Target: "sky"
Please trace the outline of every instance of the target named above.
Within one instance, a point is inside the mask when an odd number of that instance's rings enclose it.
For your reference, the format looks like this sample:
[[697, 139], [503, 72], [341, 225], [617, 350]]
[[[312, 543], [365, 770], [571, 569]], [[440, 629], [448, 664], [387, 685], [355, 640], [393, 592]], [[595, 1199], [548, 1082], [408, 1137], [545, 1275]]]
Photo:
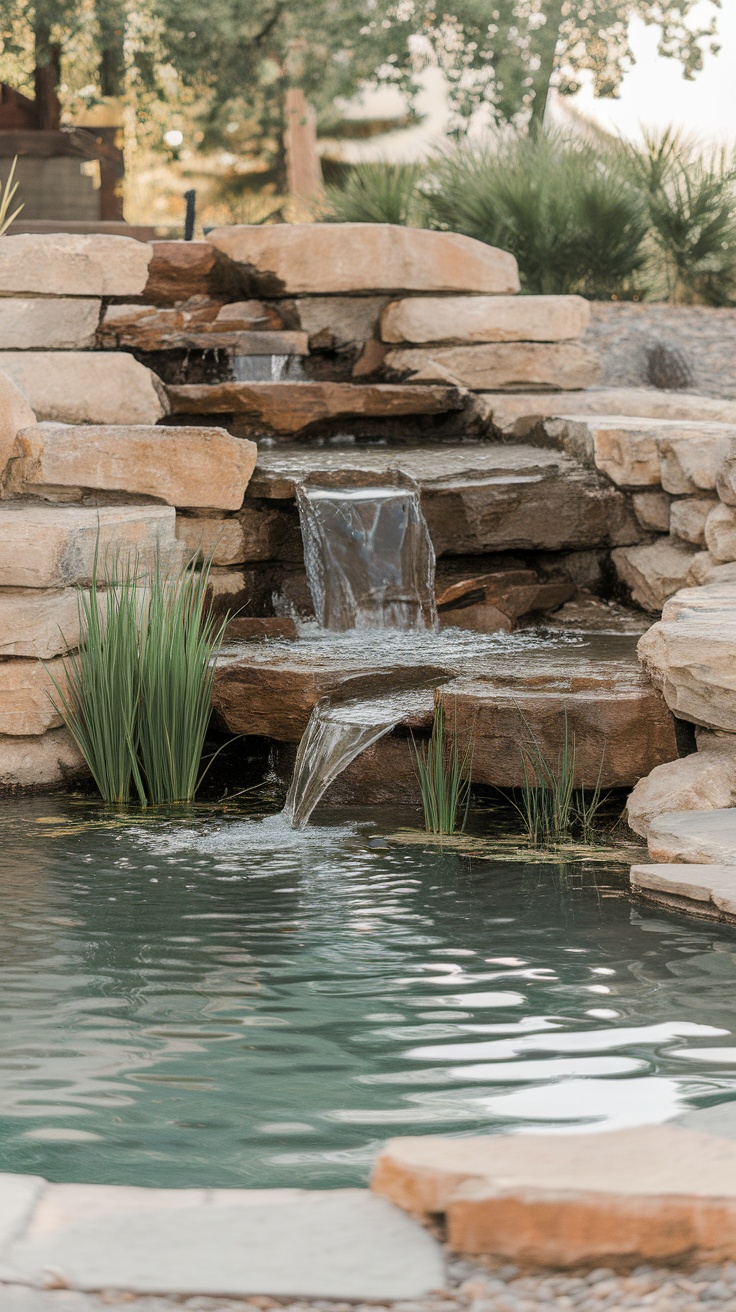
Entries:
[[[637, 19], [632, 22], [630, 37], [636, 63], [625, 76], [618, 100], [596, 99], [587, 86], [567, 102], [609, 130], [636, 139], [644, 128], [661, 128], [672, 124], [705, 141], [736, 144], [736, 0], [722, 0], [722, 9], [717, 11], [718, 37], [721, 48], [717, 55], [705, 54], [704, 69], [691, 81], [684, 80], [678, 61], [657, 54], [658, 31]], [[340, 153], [347, 159], [383, 158], [412, 159], [430, 152], [443, 133], [449, 116], [442, 76], [435, 70], [427, 71], [417, 105], [423, 121], [414, 128], [373, 139], [370, 143], [341, 143]], [[371, 94], [352, 110], [357, 116], [401, 114], [402, 103], [398, 93], [390, 90]], [[714, 14], [712, 5], [704, 3], [693, 12], [696, 19], [700, 12], [706, 21]]]

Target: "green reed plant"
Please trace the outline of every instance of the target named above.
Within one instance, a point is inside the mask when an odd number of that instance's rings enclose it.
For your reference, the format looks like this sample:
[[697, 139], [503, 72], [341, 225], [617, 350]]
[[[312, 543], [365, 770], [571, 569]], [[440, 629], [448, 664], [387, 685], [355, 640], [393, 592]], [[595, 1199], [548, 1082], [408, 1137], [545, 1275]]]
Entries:
[[18, 216], [24, 207], [22, 203], [13, 212], [9, 213], [12, 202], [18, 189], [18, 183], [14, 182], [14, 178], [17, 161], [17, 156], [13, 159], [6, 182], [0, 185], [0, 236], [4, 235], [12, 223]]
[[528, 844], [536, 848], [563, 843], [578, 835], [587, 843], [593, 842], [597, 817], [604, 800], [601, 795], [602, 759], [596, 784], [592, 792], [575, 786], [576, 764], [575, 736], [570, 732], [567, 711], [564, 716], [564, 732], [556, 758], [549, 757], [523, 714], [519, 712], [526, 734], [526, 742], [520, 747], [523, 775], [520, 802], [514, 804], [522, 820]]
[[439, 835], [450, 835], [464, 830], [470, 805], [473, 741], [471, 737], [463, 752], [460, 746], [456, 719], [451, 731], [447, 728], [443, 701], [436, 697], [432, 730], [427, 742], [418, 743], [412, 738], [412, 748], [414, 763], [421, 794], [425, 827], [428, 833]]
[[136, 556], [123, 563], [117, 557], [100, 580], [96, 560], [90, 589], [79, 593], [80, 629], [84, 636], [80, 650], [64, 658], [64, 681], [53, 678], [58, 700], [54, 703], [88, 765], [104, 801], [120, 805], [128, 804], [134, 792], [142, 806], [193, 800], [201, 779], [200, 768], [209, 715], [215, 656], [222, 641], [227, 618], [218, 622], [207, 612], [208, 562], [197, 572], [192, 563], [168, 576], [158, 559], [152, 571], [145, 571]]
[[327, 188], [324, 219], [329, 222], [388, 223], [421, 227], [427, 205], [419, 188], [424, 172], [422, 164], [415, 163], [395, 163], [387, 161], [370, 161], [358, 164], [351, 169], [343, 186]]

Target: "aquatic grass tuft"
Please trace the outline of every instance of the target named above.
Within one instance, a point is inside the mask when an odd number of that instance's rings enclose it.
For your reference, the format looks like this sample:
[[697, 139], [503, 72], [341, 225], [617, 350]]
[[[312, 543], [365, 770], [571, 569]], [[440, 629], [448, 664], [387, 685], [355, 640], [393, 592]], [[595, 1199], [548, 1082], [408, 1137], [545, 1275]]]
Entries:
[[576, 834], [586, 843], [593, 843], [596, 819], [605, 799], [601, 794], [602, 757], [595, 789], [575, 788], [576, 766], [576, 747], [574, 734], [570, 732], [567, 710], [564, 715], [564, 735], [555, 761], [546, 755], [537, 736], [520, 710], [518, 710], [528, 739], [520, 748], [523, 776], [520, 802], [513, 803], [522, 820], [528, 845], [536, 849], [570, 841]]
[[412, 752], [422, 800], [425, 828], [429, 834], [449, 836], [464, 830], [470, 806], [473, 740], [469, 740], [464, 752], [460, 749], [456, 717], [452, 730], [448, 734], [443, 701], [436, 695], [432, 730], [429, 741], [417, 744], [412, 736]]
[[191, 562], [170, 576], [165, 574], [158, 558], [152, 571], [145, 572], [137, 555], [122, 564], [117, 556], [105, 571], [101, 589], [96, 558], [89, 590], [79, 590], [80, 630], [84, 636], [80, 650], [63, 658], [64, 680], [52, 677], [58, 700], [52, 700], [87, 764], [104, 801], [125, 806], [134, 792], [141, 805], [192, 801], [202, 778], [200, 767], [209, 718], [215, 656], [223, 639], [227, 616], [218, 623], [206, 610], [209, 562], [198, 572]]

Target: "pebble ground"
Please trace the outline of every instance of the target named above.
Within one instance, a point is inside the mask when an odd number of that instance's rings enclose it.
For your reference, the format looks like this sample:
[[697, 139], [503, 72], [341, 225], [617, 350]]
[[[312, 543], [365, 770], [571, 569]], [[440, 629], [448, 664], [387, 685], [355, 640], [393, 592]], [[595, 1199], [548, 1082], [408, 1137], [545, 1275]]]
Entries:
[[542, 1308], [555, 1312], [623, 1312], [627, 1309], [646, 1309], [650, 1312], [690, 1312], [695, 1308], [736, 1312], [736, 1262], [682, 1270], [640, 1266], [625, 1276], [604, 1268], [586, 1272], [524, 1272], [513, 1266], [492, 1266], [464, 1260], [449, 1259], [447, 1288], [421, 1300], [378, 1304], [360, 1304], [322, 1300], [281, 1300], [263, 1296], [248, 1299], [139, 1297], [113, 1289], [92, 1296], [67, 1290], [40, 1290], [0, 1283], [0, 1312], [110, 1312], [116, 1308], [123, 1312], [541, 1312]]

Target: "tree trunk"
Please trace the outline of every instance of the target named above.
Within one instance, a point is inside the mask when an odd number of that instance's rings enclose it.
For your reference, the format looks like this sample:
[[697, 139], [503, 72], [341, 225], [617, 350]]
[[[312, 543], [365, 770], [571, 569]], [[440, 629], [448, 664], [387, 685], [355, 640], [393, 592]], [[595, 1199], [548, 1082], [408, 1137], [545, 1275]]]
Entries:
[[58, 88], [61, 78], [61, 46], [51, 40], [51, 26], [43, 17], [37, 17], [34, 27], [35, 49], [34, 62], [35, 102], [38, 128], [46, 130], [58, 130], [60, 123], [60, 104], [58, 96]]
[[539, 59], [539, 66], [533, 77], [533, 97], [531, 109], [530, 132], [539, 132], [543, 128], [551, 84], [555, 69], [557, 48], [562, 20], [563, 0], [545, 0], [543, 11], [546, 21], [537, 29], [535, 42]]

